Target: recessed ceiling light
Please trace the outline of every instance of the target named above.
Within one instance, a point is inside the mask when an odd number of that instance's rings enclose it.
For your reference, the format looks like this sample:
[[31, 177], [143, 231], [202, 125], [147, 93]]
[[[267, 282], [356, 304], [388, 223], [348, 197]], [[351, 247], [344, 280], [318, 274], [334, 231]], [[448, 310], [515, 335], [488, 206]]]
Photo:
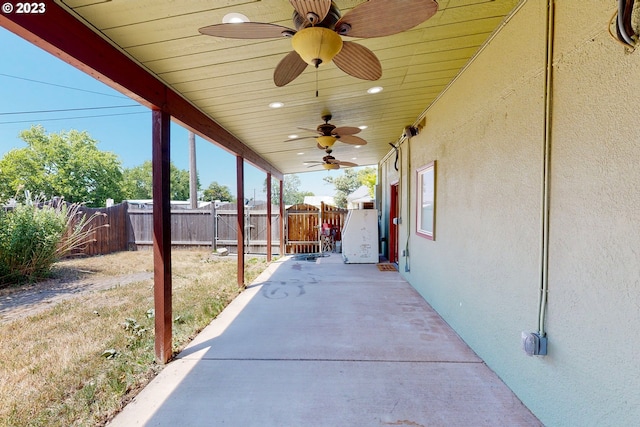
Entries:
[[362, 125], [358, 127], [360, 130], [364, 130], [368, 128], [368, 126], [366, 125]]
[[296, 134], [290, 134], [292, 135], [288, 135], [288, 139], [293, 139], [298, 138], [298, 135]]
[[355, 147], [356, 149], [361, 148], [361, 145], [356, 145]]
[[357, 157], [352, 157], [352, 160], [357, 160]]
[[223, 17], [222, 22], [225, 23], [236, 23], [249, 22], [249, 18], [244, 15], [239, 13], [228, 13]]
[[273, 102], [269, 104], [270, 109], [271, 108], [280, 108], [284, 106], [284, 103], [280, 102]]
[[382, 87], [378, 86], [370, 88], [366, 91], [370, 94], [373, 94], [381, 92], [383, 89]]
[[298, 152], [297, 155], [303, 155], [306, 153], [302, 152]]

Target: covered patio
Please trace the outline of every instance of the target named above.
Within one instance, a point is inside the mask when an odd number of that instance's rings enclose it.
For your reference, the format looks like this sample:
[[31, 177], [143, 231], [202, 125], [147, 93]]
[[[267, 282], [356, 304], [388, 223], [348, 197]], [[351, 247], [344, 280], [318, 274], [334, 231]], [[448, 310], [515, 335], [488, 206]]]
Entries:
[[[319, 162], [323, 155], [312, 138], [310, 142], [297, 134], [314, 129], [328, 115], [338, 126], [364, 129], [359, 135], [366, 145], [336, 143], [335, 158], [354, 165], [375, 165], [407, 136], [407, 128], [414, 132], [425, 125], [421, 114], [439, 96], [513, 8], [518, 0], [496, 0], [489, 2], [382, 1], [356, 19], [375, 31], [374, 37], [352, 38], [351, 49], [361, 45], [380, 59], [382, 77], [353, 78], [341, 69], [358, 74], [363, 56], [357, 54], [339, 68], [332, 63], [309, 69], [281, 88], [273, 71], [292, 50], [291, 42], [280, 37], [243, 39], [212, 37], [198, 32], [200, 28], [222, 23], [228, 16], [240, 13], [251, 21], [292, 28], [292, 10], [314, 10], [328, 5], [326, 1], [225, 2], [223, 6], [201, 0], [177, 4], [171, 0], [118, 1], [62, 0], [47, 2], [32, 13], [0, 13], [0, 25], [141, 103], [153, 111], [150, 141], [153, 162], [155, 283], [156, 321], [156, 358], [161, 364], [171, 359], [171, 254], [169, 193], [170, 125], [171, 120], [236, 155], [237, 200], [244, 200], [244, 162], [248, 162], [266, 173], [266, 188], [271, 188], [272, 179], [280, 181], [280, 212], [283, 217], [283, 175], [308, 171], [308, 161]], [[336, 5], [343, 16], [361, 5], [361, 1], [345, 0]], [[244, 287], [244, 249], [239, 245], [238, 286]], [[244, 242], [243, 226], [238, 224], [238, 242]], [[244, 206], [238, 206], [238, 218], [244, 218]], [[413, 22], [415, 15], [425, 17], [425, 22]], [[271, 259], [271, 244], [267, 241], [267, 259]], [[270, 191], [266, 205], [271, 208]]]
[[[325, 118], [367, 141], [362, 146], [335, 141], [333, 156], [344, 164], [378, 165], [377, 195], [382, 253], [399, 265], [399, 273], [380, 272], [371, 265], [342, 265], [338, 258], [320, 258], [318, 264], [292, 260], [275, 263], [271, 278], [249, 286], [244, 295], [131, 406], [117, 421], [141, 412], [138, 422], [152, 424], [193, 415], [206, 425], [219, 413], [221, 422], [246, 421], [245, 425], [294, 423], [376, 425], [537, 425], [515, 395], [547, 426], [634, 425], [640, 417], [638, 342], [628, 332], [640, 328], [639, 245], [637, 214], [640, 204], [638, 159], [640, 130], [631, 112], [640, 92], [639, 0], [440, 0], [432, 17], [399, 33], [377, 37], [351, 37], [351, 52], [369, 49], [380, 61], [383, 75], [375, 82], [350, 76], [361, 63], [328, 61], [320, 68], [278, 68], [292, 53], [292, 43], [281, 38], [237, 39], [202, 34], [199, 29], [222, 23], [228, 14], [238, 13], [269, 28], [290, 27], [311, 8], [335, 3], [344, 16], [367, 4], [357, 23], [381, 23], [380, 28], [396, 28], [419, 7], [433, 7], [431, 0], [272, 0], [266, 1], [60, 0], [43, 3], [47, 12], [35, 14], [0, 13], [0, 25], [153, 109], [153, 134], [147, 142], [154, 158], [156, 359], [163, 364], [171, 355], [171, 252], [168, 222], [169, 122], [174, 121], [236, 156], [238, 199], [242, 199], [243, 167], [246, 161], [264, 171], [267, 182], [310, 170], [308, 164], [328, 166], [314, 139], [305, 139]], [[238, 286], [244, 287], [244, 258], [238, 257]], [[447, 323], [433, 314], [425, 299]]]
[[281, 426], [463, 426], [537, 426], [542, 425], [506, 386], [397, 272], [376, 268], [376, 264], [344, 264], [338, 253], [311, 261], [287, 257], [273, 263], [110, 423], [110, 427], [190, 425]]

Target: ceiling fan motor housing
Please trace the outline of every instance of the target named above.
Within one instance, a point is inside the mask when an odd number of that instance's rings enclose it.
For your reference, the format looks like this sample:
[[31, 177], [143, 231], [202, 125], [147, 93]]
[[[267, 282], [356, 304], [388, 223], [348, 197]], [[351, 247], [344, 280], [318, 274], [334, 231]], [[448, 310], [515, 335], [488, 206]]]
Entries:
[[301, 15], [295, 10], [293, 12], [292, 18], [294, 26], [296, 30], [312, 26], [318, 26], [334, 30], [336, 24], [341, 17], [341, 13], [335, 2], [332, 1], [331, 6], [327, 14], [322, 21], [318, 23], [312, 24], [308, 18]]
[[332, 135], [332, 131], [337, 127], [335, 125], [326, 123], [327, 124], [322, 124], [317, 127], [318, 132], [322, 133], [323, 135], [328, 136]]

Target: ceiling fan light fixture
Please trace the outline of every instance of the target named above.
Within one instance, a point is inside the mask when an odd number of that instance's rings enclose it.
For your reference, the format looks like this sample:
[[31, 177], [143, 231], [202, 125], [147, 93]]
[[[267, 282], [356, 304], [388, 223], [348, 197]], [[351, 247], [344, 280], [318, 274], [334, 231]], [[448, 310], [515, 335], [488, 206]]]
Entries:
[[329, 29], [321, 27], [308, 27], [297, 32], [291, 39], [293, 48], [305, 62], [316, 67], [322, 64], [330, 62], [341, 51], [343, 43], [342, 38], [335, 32]]
[[324, 169], [328, 170], [332, 170], [339, 169], [340, 167], [340, 165], [336, 163], [324, 163], [323, 165]]
[[326, 148], [333, 146], [337, 138], [333, 136], [324, 136], [324, 135], [316, 138], [317, 143], [323, 147]]

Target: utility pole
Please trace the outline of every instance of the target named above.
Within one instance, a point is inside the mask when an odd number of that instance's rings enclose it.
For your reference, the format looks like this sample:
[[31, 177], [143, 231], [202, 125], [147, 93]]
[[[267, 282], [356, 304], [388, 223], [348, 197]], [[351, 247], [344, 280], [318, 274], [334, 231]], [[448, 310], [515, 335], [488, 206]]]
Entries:
[[190, 205], [191, 209], [197, 209], [198, 205], [197, 186], [197, 177], [196, 156], [195, 135], [193, 132], [189, 132], [190, 175]]

